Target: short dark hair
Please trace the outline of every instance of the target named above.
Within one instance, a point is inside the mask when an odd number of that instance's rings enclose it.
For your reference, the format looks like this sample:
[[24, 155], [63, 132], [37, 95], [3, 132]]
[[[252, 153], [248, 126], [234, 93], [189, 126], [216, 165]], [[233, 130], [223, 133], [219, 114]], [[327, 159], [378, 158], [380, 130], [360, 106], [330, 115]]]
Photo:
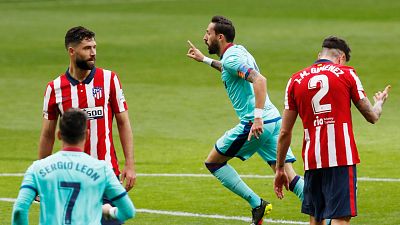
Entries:
[[72, 44], [79, 44], [82, 40], [86, 39], [90, 39], [95, 38], [95, 33], [91, 31], [86, 28], [81, 26], [76, 26], [78, 27], [74, 27], [68, 30], [65, 36], [65, 48], [68, 50], [69, 45]]
[[61, 134], [61, 138], [65, 143], [72, 144], [76, 144], [85, 139], [86, 138], [87, 120], [87, 114], [83, 111], [79, 109], [75, 108], [71, 108], [67, 110], [66, 110], [62, 116], [59, 125], [60, 132]]
[[335, 36], [330, 36], [326, 38], [325, 38], [322, 45], [323, 48], [336, 49], [340, 50], [345, 53], [347, 63], [350, 59], [350, 54], [351, 50], [349, 46], [346, 42], [345, 40]]
[[233, 42], [235, 37], [235, 29], [232, 22], [228, 19], [222, 16], [213, 16], [211, 22], [214, 23], [215, 23], [214, 29], [216, 34], [223, 34], [228, 42]]

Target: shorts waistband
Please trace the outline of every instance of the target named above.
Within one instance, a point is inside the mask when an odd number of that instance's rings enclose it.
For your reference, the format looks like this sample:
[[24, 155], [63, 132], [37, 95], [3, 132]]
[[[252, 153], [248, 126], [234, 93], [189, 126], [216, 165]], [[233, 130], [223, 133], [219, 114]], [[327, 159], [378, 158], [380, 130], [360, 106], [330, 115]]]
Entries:
[[[280, 116], [273, 119], [267, 120], [262, 121], [264, 122], [262, 123], [265, 124], [276, 122], [282, 119], [281, 118]], [[244, 125], [251, 124], [254, 122], [250, 121], [241, 121], [240, 123]]]

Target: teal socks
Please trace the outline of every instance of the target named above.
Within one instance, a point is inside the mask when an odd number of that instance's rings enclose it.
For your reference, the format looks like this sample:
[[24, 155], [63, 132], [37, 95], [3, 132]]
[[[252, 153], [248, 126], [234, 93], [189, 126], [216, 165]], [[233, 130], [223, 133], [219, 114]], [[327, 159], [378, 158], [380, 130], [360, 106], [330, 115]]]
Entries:
[[289, 186], [290, 191], [292, 191], [302, 202], [304, 199], [303, 193], [304, 183], [304, 179], [297, 175], [290, 183]]
[[241, 179], [239, 175], [234, 168], [227, 164], [226, 164], [220, 168], [212, 173], [223, 185], [231, 191], [233, 192], [247, 201], [251, 206], [253, 208], [260, 206], [261, 202], [261, 198], [252, 190], [248, 187], [246, 183]]

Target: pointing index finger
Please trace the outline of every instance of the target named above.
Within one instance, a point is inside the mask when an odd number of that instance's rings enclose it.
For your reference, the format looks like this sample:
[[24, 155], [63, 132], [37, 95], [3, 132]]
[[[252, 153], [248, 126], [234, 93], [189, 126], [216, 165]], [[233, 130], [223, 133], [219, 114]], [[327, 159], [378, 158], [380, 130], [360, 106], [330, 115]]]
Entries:
[[390, 85], [386, 86], [386, 87], [383, 92], [388, 93], [390, 91], [391, 87], [391, 85]]
[[194, 49], [196, 49], [196, 47], [192, 44], [190, 40], [187, 41], [191, 48], [192, 47]]

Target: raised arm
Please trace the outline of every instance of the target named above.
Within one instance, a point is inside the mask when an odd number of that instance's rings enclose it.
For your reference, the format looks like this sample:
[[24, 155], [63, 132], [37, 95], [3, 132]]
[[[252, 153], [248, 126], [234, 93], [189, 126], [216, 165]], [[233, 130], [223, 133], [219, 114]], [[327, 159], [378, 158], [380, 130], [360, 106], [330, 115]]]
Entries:
[[193, 59], [199, 62], [203, 62], [209, 65], [217, 70], [221, 72], [222, 70], [222, 65], [220, 61], [212, 59], [207, 57], [188, 40], [188, 43], [190, 47], [187, 54], [188, 57]]
[[51, 155], [52, 152], [55, 139], [55, 132], [57, 124], [57, 119], [53, 120], [49, 120], [45, 118], [43, 118], [42, 123], [42, 128], [40, 136], [38, 153], [39, 151], [39, 159], [41, 159]]
[[388, 93], [391, 87], [389, 84], [384, 90], [383, 92], [379, 91], [375, 94], [373, 98], [374, 100], [374, 106], [372, 106], [372, 105], [367, 97], [361, 99], [356, 103], [355, 104], [357, 108], [367, 121], [373, 124], [375, 124], [379, 119], [382, 113], [383, 105], [388, 97]]

